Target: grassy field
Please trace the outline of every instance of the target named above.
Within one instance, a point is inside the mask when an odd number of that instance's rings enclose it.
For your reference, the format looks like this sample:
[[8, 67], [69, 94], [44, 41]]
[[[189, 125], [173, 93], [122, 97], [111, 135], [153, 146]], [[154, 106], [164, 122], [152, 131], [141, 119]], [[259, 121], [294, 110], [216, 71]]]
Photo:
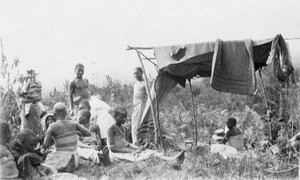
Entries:
[[[268, 151], [264, 153], [253, 150], [247, 152], [240, 158], [225, 159], [221, 156], [217, 154], [211, 154], [208, 147], [197, 147], [199, 148], [187, 151], [185, 160], [180, 170], [176, 170], [171, 167], [171, 165], [164, 161], [153, 157], [145, 161], [135, 163], [129, 162], [123, 162], [111, 164], [110, 166], [106, 167], [95, 165], [90, 162], [85, 160], [81, 160], [80, 167], [73, 173], [90, 179], [173, 179], [171, 180], [180, 179], [298, 179], [298, 169], [291, 165], [296, 163], [296, 162], [289, 164], [282, 164]], [[177, 152], [171, 151], [166, 153], [166, 155], [172, 155]]]

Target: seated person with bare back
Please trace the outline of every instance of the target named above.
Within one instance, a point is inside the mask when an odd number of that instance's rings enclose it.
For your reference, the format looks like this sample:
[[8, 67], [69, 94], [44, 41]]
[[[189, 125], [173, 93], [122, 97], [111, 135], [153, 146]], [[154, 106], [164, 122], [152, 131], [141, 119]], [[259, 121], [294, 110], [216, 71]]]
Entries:
[[44, 164], [52, 169], [55, 173], [56, 171], [61, 172], [73, 172], [78, 166], [79, 156], [77, 150], [77, 142], [78, 144], [77, 134], [84, 136], [91, 136], [91, 133], [87, 129], [75, 122], [66, 120], [67, 111], [66, 107], [63, 103], [59, 102], [54, 105], [54, 113], [56, 120], [56, 122], [50, 124], [45, 136], [43, 147], [43, 149], [48, 149], [51, 145], [52, 137], [54, 141], [55, 151], [50, 153], [47, 157]]
[[89, 100], [90, 96], [89, 92], [88, 91], [88, 87], [89, 83], [88, 80], [83, 78], [84, 70], [85, 69], [83, 64], [80, 63], [75, 66], [75, 73], [76, 75], [75, 79], [72, 80], [70, 84], [70, 105], [72, 110], [74, 110], [74, 106], [75, 108], [75, 112], [77, 107], [76, 106], [76, 105], [78, 105], [80, 101], [84, 99]]
[[101, 150], [101, 145], [102, 147], [101, 140], [100, 129], [98, 125], [94, 123], [91, 123], [90, 120], [91, 114], [89, 110], [85, 109], [82, 109], [78, 111], [78, 118], [79, 124], [80, 124], [91, 132], [91, 136], [85, 137], [79, 137], [78, 145], [78, 149], [79, 156], [92, 161], [93, 163], [100, 164], [106, 166], [108, 162], [103, 153]]
[[115, 120], [116, 123], [111, 126], [108, 130], [108, 148], [110, 152], [109, 155], [111, 161], [129, 161], [133, 162], [140, 161], [148, 159], [152, 156], [154, 156], [161, 159], [172, 163], [173, 167], [179, 166], [183, 163], [185, 156], [184, 151], [181, 151], [178, 156], [168, 157], [163, 155], [163, 153], [160, 153], [154, 150], [146, 149], [143, 147], [139, 147], [133, 144], [129, 143], [126, 139], [126, 130], [124, 126], [123, 125], [126, 121], [127, 116], [127, 112], [125, 108], [120, 106], [116, 106], [113, 111]]
[[235, 118], [229, 118], [227, 122], [227, 126], [229, 130], [227, 132], [225, 135], [224, 140], [223, 138], [223, 143], [226, 143], [228, 140], [228, 145], [235, 148], [236, 150], [241, 151], [239, 150], [244, 150], [244, 139], [243, 134], [240, 129], [239, 129], [236, 127], [237, 121]]
[[19, 174], [15, 160], [8, 148], [8, 144], [10, 143], [11, 139], [11, 129], [9, 124], [1, 119], [0, 120], [0, 179], [6, 179], [17, 178]]

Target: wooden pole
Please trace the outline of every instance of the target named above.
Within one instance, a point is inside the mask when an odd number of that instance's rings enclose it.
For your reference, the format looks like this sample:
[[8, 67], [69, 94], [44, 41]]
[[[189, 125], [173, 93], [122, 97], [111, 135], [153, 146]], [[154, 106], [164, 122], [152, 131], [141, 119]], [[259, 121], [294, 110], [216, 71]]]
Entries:
[[158, 131], [159, 131], [157, 123], [156, 118], [154, 111], [153, 105], [152, 102], [152, 98], [150, 92], [150, 88], [148, 79], [146, 73], [144, 65], [142, 61], [142, 59], [138, 50], [136, 50], [137, 54], [141, 64], [143, 70], [145, 74], [145, 78], [147, 86], [147, 89], [146, 87], [148, 94], [149, 98], [151, 102], [151, 105], [150, 106], [153, 119], [154, 125], [155, 139], [155, 143], [157, 146], [158, 142]]
[[261, 81], [261, 86], [263, 91], [264, 99], [267, 110], [267, 116], [269, 128], [269, 132], [270, 132], [269, 136], [270, 140], [272, 139], [271, 124], [270, 119], [269, 108], [266, 94], [264, 86], [262, 77], [261, 72], [261, 68], [259, 71], [259, 75], [261, 80], [260, 83]]
[[154, 48], [152, 47], [135, 47], [127, 46], [129, 47], [125, 50], [135, 50], [139, 49], [144, 50], [151, 50]]
[[166, 151], [163, 141], [163, 136], [162, 135], [160, 123], [159, 116], [159, 104], [156, 98], [155, 97], [156, 107], [156, 117], [158, 128], [159, 132], [158, 130], [160, 138], [160, 142], [159, 142], [161, 147], [162, 147], [164, 151]]
[[198, 137], [196, 136], [198, 136], [198, 132], [197, 127], [198, 129], [197, 124], [197, 119], [196, 114], [197, 108], [195, 108], [194, 99], [192, 88], [191, 81], [189, 78], [190, 91], [191, 93], [191, 97], [192, 107], [193, 113], [194, 129], [194, 135], [195, 133], [194, 142], [194, 146], [197, 146]]

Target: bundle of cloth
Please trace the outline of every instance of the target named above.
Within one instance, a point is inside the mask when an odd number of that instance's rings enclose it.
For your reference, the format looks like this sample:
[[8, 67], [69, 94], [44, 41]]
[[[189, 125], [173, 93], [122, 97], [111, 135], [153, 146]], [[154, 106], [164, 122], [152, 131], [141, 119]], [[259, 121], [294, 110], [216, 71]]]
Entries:
[[106, 103], [95, 96], [91, 96], [90, 101], [91, 111], [91, 122], [93, 122], [99, 125], [100, 129], [101, 137], [103, 139], [107, 139], [107, 131], [110, 126], [114, 124], [114, 119], [111, 114], [112, 108], [111, 106], [110, 106]]

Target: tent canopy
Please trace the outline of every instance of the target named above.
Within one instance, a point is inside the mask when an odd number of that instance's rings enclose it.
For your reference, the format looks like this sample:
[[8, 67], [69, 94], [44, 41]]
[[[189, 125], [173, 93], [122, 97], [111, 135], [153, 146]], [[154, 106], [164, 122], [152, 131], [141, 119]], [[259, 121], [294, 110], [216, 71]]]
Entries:
[[[151, 97], [153, 97], [152, 102], [148, 99], [140, 124], [139, 131], [139, 135], [145, 133], [154, 128], [150, 110], [151, 103], [155, 106], [154, 102], [156, 98], [158, 104], [162, 102], [173, 87], [175, 87], [178, 83], [185, 88], [185, 81], [197, 76], [204, 77], [210, 77], [212, 73], [212, 65], [215, 52], [215, 42], [206, 42], [202, 43], [181, 45], [161, 47], [154, 47], [154, 51], [157, 61], [159, 71], [154, 84], [151, 90]], [[282, 65], [286, 64], [291, 73], [293, 69], [286, 44], [282, 36], [279, 34], [273, 38], [256, 41], [252, 41], [253, 61], [255, 71], [271, 63], [272, 65], [275, 76], [280, 80], [282, 80], [287, 76], [283, 76]], [[271, 52], [271, 58], [268, 58]], [[272, 59], [270, 62], [267, 60]]]

